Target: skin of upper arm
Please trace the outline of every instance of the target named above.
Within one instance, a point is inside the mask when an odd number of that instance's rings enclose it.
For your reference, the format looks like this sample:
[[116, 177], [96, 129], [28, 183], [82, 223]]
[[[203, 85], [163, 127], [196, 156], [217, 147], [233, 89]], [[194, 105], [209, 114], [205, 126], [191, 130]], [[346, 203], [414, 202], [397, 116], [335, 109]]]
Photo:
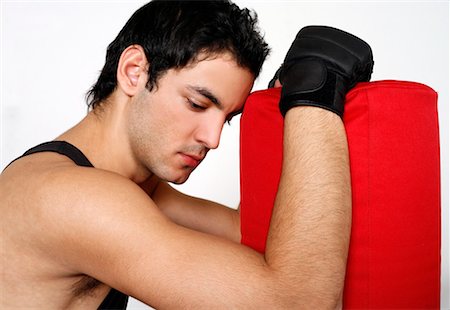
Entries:
[[[43, 191], [40, 196], [47, 204], [42, 216], [47, 217], [48, 226], [42, 236], [43, 244], [54, 259], [62, 261], [73, 271], [85, 274], [157, 308], [185, 307], [192, 308], [243, 307], [247, 305], [269, 304], [275, 300], [276, 291], [268, 276], [270, 271], [261, 255], [241, 245], [210, 235], [194, 231], [177, 225], [164, 216], [144, 191], [131, 181], [110, 173], [83, 169], [82, 172], [71, 173], [69, 177], [53, 178], [53, 191]], [[251, 300], [248, 296], [259, 296], [258, 300]]]
[[232, 209], [223, 205], [204, 199], [193, 197], [180, 192], [175, 189], [166, 182], [161, 181], [153, 192], [152, 199], [161, 211], [173, 221], [178, 224], [188, 228], [218, 236], [228, 239], [235, 242], [240, 242], [241, 238], [240, 227], [240, 217], [239, 210]]

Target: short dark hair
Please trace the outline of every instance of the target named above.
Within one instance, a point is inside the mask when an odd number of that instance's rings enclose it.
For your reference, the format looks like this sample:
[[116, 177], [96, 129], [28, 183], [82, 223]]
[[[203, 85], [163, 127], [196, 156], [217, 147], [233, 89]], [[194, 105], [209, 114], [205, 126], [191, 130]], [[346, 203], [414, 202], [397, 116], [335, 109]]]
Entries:
[[112, 94], [117, 85], [116, 73], [121, 53], [129, 46], [134, 44], [141, 45], [150, 64], [148, 75], [147, 89], [151, 91], [157, 83], [159, 77], [171, 68], [182, 68], [196, 60], [200, 53], [211, 55], [227, 52], [231, 53], [238, 65], [249, 70], [256, 78], [259, 74], [264, 61], [270, 51], [257, 26], [257, 13], [241, 8], [227, 0], [217, 1], [169, 1], [155, 0], [146, 4], [134, 13], [114, 40], [108, 45], [105, 64], [97, 81], [88, 92], [86, 98], [89, 107], [93, 109]]

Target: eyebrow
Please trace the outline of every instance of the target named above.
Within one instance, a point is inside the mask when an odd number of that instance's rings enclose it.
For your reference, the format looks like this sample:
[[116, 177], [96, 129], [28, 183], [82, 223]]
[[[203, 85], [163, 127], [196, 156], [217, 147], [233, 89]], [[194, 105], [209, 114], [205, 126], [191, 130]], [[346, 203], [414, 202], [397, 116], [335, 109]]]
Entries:
[[207, 98], [208, 99], [219, 108], [222, 109], [222, 105], [218, 98], [214, 95], [213, 95], [211, 91], [203, 87], [193, 86], [188, 86], [189, 89], [194, 91]]

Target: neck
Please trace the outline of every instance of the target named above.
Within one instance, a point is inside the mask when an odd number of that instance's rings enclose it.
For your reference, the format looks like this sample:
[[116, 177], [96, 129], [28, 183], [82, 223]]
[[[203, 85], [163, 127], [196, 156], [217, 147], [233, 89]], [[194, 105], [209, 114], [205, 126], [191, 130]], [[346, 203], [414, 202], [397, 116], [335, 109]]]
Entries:
[[114, 105], [110, 102], [105, 104], [105, 107], [99, 107], [102, 111], [90, 111], [86, 117], [76, 125], [58, 137], [57, 140], [63, 140], [72, 144], [81, 150], [92, 163], [97, 168], [117, 173], [137, 183], [141, 183], [151, 176], [151, 172], [137, 162], [134, 156], [127, 137], [127, 133], [125, 124], [126, 112], [120, 105]]

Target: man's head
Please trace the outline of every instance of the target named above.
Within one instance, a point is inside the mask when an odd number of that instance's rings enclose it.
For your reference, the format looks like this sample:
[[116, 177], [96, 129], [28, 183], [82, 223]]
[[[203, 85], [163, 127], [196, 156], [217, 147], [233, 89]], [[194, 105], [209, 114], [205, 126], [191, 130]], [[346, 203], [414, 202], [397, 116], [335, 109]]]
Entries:
[[256, 27], [256, 18], [247, 9], [242, 10], [227, 1], [165, 1], [155, 0], [137, 10], [108, 48], [105, 65], [97, 82], [88, 94], [90, 108], [105, 107], [101, 111], [117, 111], [122, 128], [126, 128], [126, 141], [121, 143], [132, 153], [132, 162], [137, 166], [138, 180], [155, 173], [159, 178], [176, 183], [183, 183], [206, 155], [209, 149], [217, 148], [224, 123], [240, 111], [269, 51], [268, 47]]
[[139, 63], [144, 57], [138, 48], [132, 47], [125, 52], [119, 65], [118, 75], [119, 85], [113, 98], [128, 96], [127, 102], [120, 111], [126, 118], [124, 123], [127, 130], [128, 143], [135, 163], [140, 167], [139, 171], [156, 175], [161, 179], [179, 184], [185, 182], [192, 172], [201, 162], [209, 150], [218, 147], [222, 130], [225, 123], [241, 110], [254, 82], [254, 75], [249, 70], [238, 65], [231, 54], [227, 53], [208, 57], [180, 69], [169, 69], [159, 78], [157, 87], [150, 91], [145, 87], [148, 81], [146, 71], [140, 69]]
[[135, 12], [113, 42], [108, 46], [105, 64], [98, 80], [88, 93], [89, 105], [93, 110], [112, 94], [117, 85], [117, 68], [122, 52], [131, 45], [138, 45], [142, 47], [148, 62], [148, 81], [146, 86], [148, 90], [152, 90], [157, 84], [159, 78], [169, 69], [179, 69], [201, 60], [200, 57], [205, 57], [226, 53], [231, 54], [238, 65], [250, 71], [256, 78], [269, 51], [268, 47], [256, 28], [257, 17], [246, 9], [242, 10], [228, 1], [169, 1], [155, 0], [145, 5]]

